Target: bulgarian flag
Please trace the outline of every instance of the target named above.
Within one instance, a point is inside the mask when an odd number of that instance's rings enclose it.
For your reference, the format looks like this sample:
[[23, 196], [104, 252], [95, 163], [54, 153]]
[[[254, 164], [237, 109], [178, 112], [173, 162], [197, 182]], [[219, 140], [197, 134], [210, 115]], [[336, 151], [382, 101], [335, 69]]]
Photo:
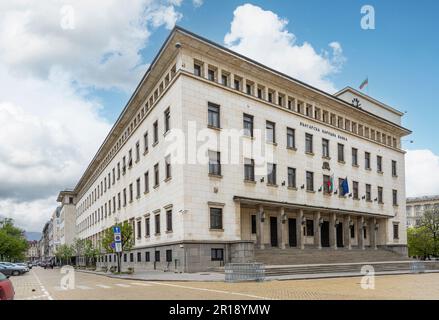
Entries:
[[334, 175], [331, 175], [327, 183], [328, 187], [329, 193], [332, 193], [334, 190]]
[[368, 85], [368, 78], [367, 78], [360, 84], [359, 89], [363, 89], [364, 87]]

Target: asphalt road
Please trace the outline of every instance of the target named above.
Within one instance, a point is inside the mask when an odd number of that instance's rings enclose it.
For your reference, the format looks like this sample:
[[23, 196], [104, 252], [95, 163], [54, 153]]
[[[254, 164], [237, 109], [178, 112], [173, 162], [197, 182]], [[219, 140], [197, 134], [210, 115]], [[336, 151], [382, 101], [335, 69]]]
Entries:
[[418, 274], [379, 276], [375, 278], [374, 289], [362, 289], [361, 284], [361, 278], [344, 278], [304, 280], [273, 281], [241, 283], [201, 282], [140, 281], [117, 279], [100, 275], [78, 272], [74, 273], [74, 286], [68, 289], [62, 288], [62, 280], [67, 274], [61, 274], [60, 269], [47, 270], [37, 267], [24, 275], [16, 277], [11, 277], [16, 293], [16, 300], [77, 300], [104, 300], [108, 299], [125, 300], [171, 300], [175, 299], [192, 300], [228, 300], [232, 299], [259, 300], [271, 299], [316, 300], [335, 299], [339, 300], [352, 299], [439, 299], [439, 273], [429, 274]]

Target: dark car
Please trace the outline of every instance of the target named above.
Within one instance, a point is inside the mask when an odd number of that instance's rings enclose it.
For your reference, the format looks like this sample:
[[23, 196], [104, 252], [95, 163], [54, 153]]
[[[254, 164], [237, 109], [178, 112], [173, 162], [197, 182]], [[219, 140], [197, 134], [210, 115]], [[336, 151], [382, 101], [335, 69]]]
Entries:
[[15, 292], [12, 284], [10, 280], [8, 275], [4, 275], [4, 274], [0, 272], [0, 300], [13, 300], [15, 295]]
[[25, 269], [18, 267], [11, 266], [3, 264], [0, 263], [0, 273], [2, 273], [5, 275], [10, 275], [17, 276], [22, 274], [25, 273]]

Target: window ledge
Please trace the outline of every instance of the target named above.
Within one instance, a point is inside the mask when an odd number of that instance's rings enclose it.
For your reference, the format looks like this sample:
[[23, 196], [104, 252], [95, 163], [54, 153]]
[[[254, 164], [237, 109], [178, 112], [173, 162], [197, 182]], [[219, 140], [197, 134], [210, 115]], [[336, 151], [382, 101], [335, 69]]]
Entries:
[[221, 131], [223, 129], [221, 127], [217, 127], [212, 125], [207, 125], [207, 128], [212, 129], [217, 131]]
[[224, 232], [224, 228], [223, 230], [222, 228], [220, 229], [209, 228], [209, 231], [214, 232]]
[[266, 141], [266, 144], [273, 145], [273, 146], [277, 146], [278, 145], [277, 142]]
[[255, 137], [254, 136], [250, 136], [245, 134], [244, 133], [242, 137], [247, 139], [254, 140], [255, 140]]
[[172, 234], [173, 232], [173, 230], [166, 230], [165, 233], [168, 234]]
[[143, 154], [144, 156], [148, 154], [150, 152], [147, 150], [145, 150]]
[[331, 157], [327, 156], [322, 156], [322, 159], [329, 160], [331, 160]]
[[398, 175], [392, 175], [393, 178], [398, 178]]
[[160, 236], [160, 233], [155, 233], [154, 236]]
[[371, 168], [365, 168], [366, 171], [371, 171]]
[[297, 148], [295, 147], [286, 147], [287, 150], [296, 151], [297, 151]]
[[152, 187], [155, 189], [159, 187], [159, 184], [156, 185]]
[[346, 164], [347, 163], [343, 160], [338, 160], [338, 163], [342, 164]]
[[157, 141], [156, 141], [151, 145], [154, 147], [159, 143], [158, 139]]
[[135, 197], [137, 198], [135, 199], [140, 199], [140, 195]]
[[297, 191], [298, 190], [297, 187], [292, 187], [288, 186], [287, 189], [290, 190]]
[[357, 164], [352, 164], [352, 167], [359, 168], [359, 165]]
[[171, 131], [169, 128], [167, 131], [163, 133], [163, 137], [166, 137], [169, 133]]
[[258, 183], [254, 180], [250, 180], [244, 179], [244, 183], [254, 184]]
[[139, 159], [138, 159], [134, 162], [137, 163], [141, 160]]
[[383, 171], [377, 170], [377, 173], [381, 175], [383, 175]]
[[172, 178], [173, 177], [169, 177], [165, 179], [164, 182], [169, 182]]
[[149, 191], [145, 191], [144, 194], [145, 195], [149, 194]]
[[270, 187], [276, 187], [277, 189], [278, 185], [276, 184], [267, 183], [266, 185]]
[[314, 190], [306, 190], [307, 193], [311, 193], [315, 194], [317, 192]]
[[212, 178], [215, 178], [220, 179], [224, 177], [221, 175], [209, 173], [208, 176]]
[[374, 202], [371, 200], [366, 200], [366, 202], [370, 203]]
[[305, 152], [306, 155], [314, 156], [315, 154], [312, 152]]

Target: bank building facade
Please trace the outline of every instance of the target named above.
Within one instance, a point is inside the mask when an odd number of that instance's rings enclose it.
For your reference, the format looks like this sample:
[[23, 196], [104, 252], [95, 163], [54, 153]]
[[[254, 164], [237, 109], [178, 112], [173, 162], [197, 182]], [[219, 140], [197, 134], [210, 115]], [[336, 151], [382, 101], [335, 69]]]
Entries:
[[[181, 28], [176, 26], [168, 37], [108, 135], [74, 189], [77, 237], [91, 240], [98, 246], [105, 230], [119, 222], [130, 221], [134, 231], [134, 245], [131, 251], [123, 253], [122, 264], [136, 268], [193, 272], [208, 270], [232, 262], [258, 261], [259, 257], [269, 265], [272, 257], [282, 264], [282, 253], [292, 258], [303, 251], [316, 258], [322, 252], [373, 252], [384, 250], [406, 255], [406, 218], [404, 162], [404, 152], [401, 148], [401, 138], [411, 133], [400, 124], [403, 113], [352, 88], [348, 87], [335, 94], [329, 94], [272, 69]], [[243, 130], [241, 141], [256, 141], [258, 131], [263, 133], [263, 147], [273, 155], [265, 165], [265, 174], [258, 170], [256, 159], [242, 155], [237, 163], [231, 163], [222, 148], [206, 147], [207, 162], [173, 161], [170, 146], [175, 131], [187, 139], [178, 144], [187, 145], [193, 125], [211, 137], [219, 137], [229, 129]], [[100, 263], [115, 264], [115, 254], [107, 253], [98, 258]], [[194, 152], [186, 150], [186, 160]]]

